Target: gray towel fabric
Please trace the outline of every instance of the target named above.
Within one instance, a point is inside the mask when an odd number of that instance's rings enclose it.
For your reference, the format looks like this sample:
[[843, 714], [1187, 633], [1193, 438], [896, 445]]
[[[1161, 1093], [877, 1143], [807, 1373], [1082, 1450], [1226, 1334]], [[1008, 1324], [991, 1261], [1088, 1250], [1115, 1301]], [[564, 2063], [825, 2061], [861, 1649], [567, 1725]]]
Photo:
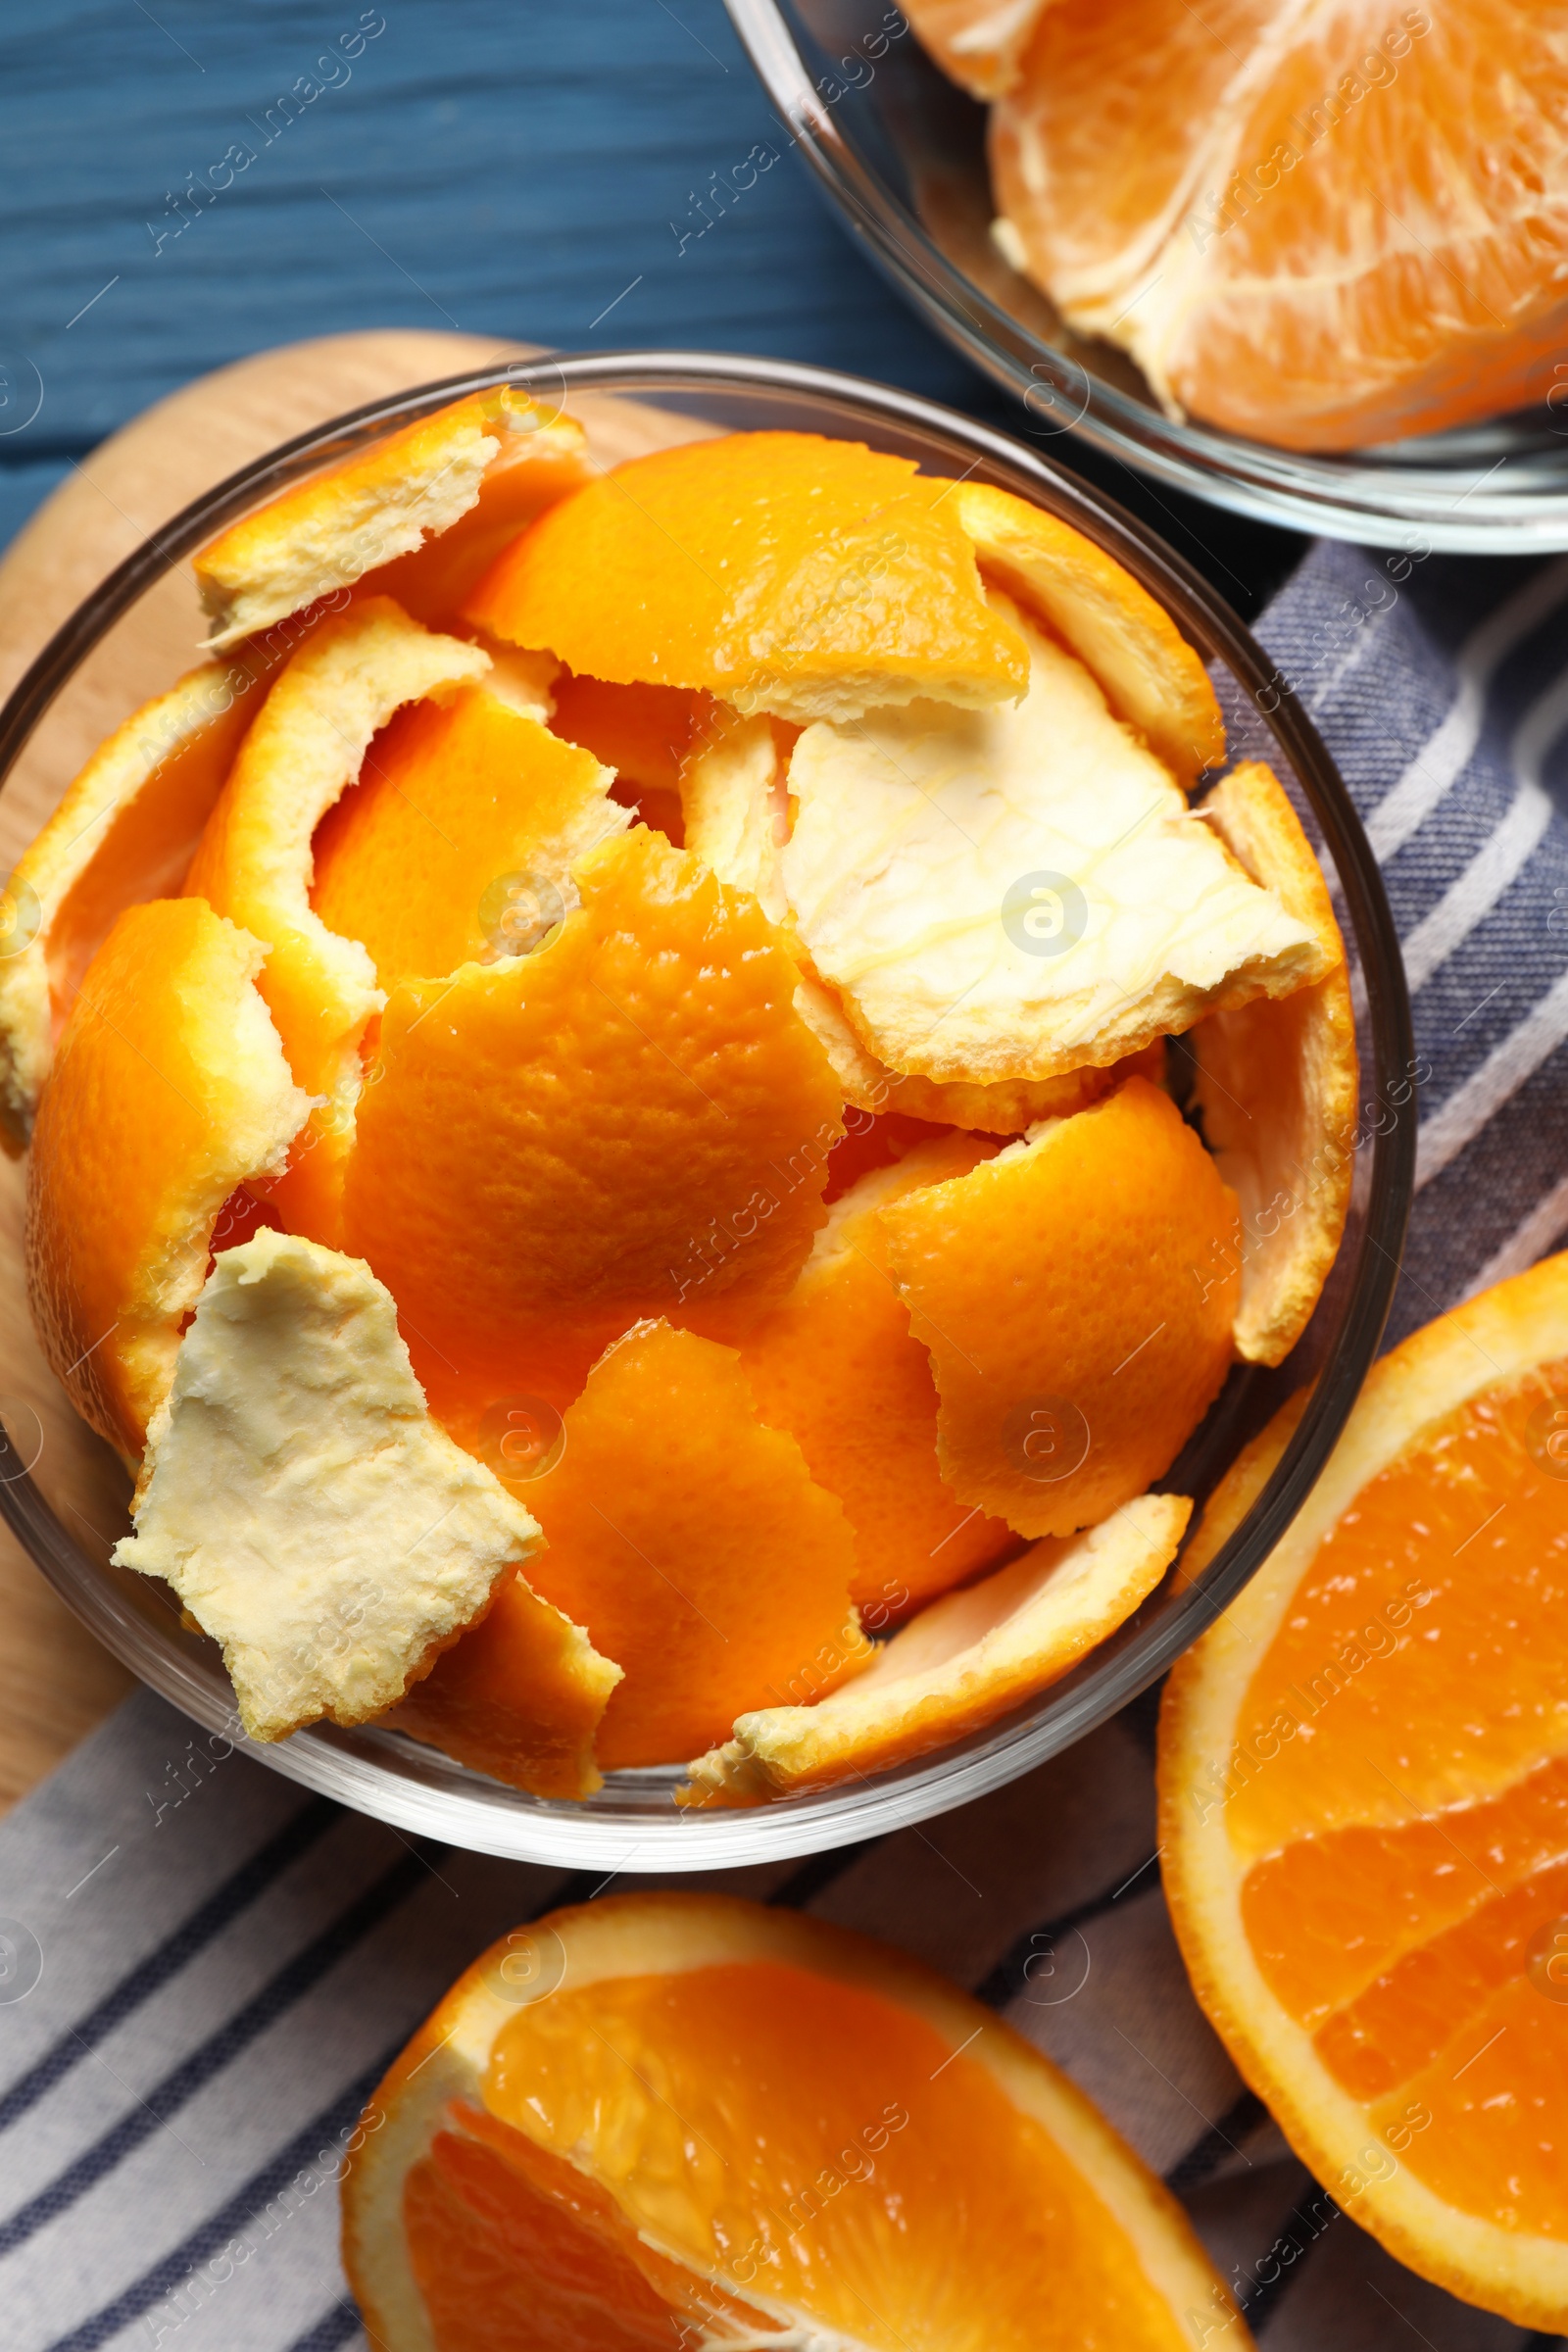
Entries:
[[[595, 1880], [487, 1860], [416, 1841], [312, 1797], [144, 1693], [133, 1698], [0, 1829], [0, 2340], [7, 2351], [320, 2352], [365, 2342], [336, 2263], [336, 2178], [348, 2132], [378, 2075], [459, 1970], [498, 1934], [545, 1908], [605, 1890]], [[1568, 1232], [1568, 863], [1560, 738], [1568, 728], [1568, 559], [1535, 568], [1318, 547], [1276, 603], [1260, 634], [1337, 756], [1383, 861], [1412, 979], [1423, 1088], [1419, 1198], [1391, 1337], [1546, 1251]], [[969, 1987], [1067, 2069], [1181, 2195], [1269, 2352], [1351, 2352], [1425, 2342], [1435, 2352], [1506, 2352], [1552, 2343], [1448, 2298], [1389, 2258], [1318, 2188], [1239, 2079], [1189, 1992], [1163, 1906], [1152, 1828], [1152, 1693], [1064, 1756], [965, 1811], [854, 1849], [701, 1882], [812, 1911], [905, 1945]]]

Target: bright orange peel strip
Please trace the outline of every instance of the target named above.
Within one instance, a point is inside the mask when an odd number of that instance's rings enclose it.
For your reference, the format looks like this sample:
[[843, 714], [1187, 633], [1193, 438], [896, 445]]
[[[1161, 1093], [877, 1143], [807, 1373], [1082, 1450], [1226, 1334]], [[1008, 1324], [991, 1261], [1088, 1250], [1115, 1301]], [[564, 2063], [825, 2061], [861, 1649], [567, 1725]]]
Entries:
[[195, 898], [147, 904], [122, 913], [90, 966], [65, 1031], [40, 1104], [30, 1155], [26, 1252], [30, 1302], [47, 1357], [83, 1417], [129, 1460], [140, 1456], [149, 1418], [169, 1392], [183, 1319], [202, 1292], [214, 1220], [236, 1188], [278, 1167], [308, 1111], [255, 981], [264, 956], [260, 944]]
[[1063, 1535], [1100, 1520], [1163, 1475], [1217, 1392], [1228, 1368], [1238, 1288], [1236, 1200], [1166, 1095], [1135, 1075], [1111, 1097], [1043, 1130], [958, 1179], [912, 1195], [878, 1211], [890, 1237], [890, 1262], [935, 1368], [941, 1401], [939, 1457], [954, 1492], [1029, 1536]]

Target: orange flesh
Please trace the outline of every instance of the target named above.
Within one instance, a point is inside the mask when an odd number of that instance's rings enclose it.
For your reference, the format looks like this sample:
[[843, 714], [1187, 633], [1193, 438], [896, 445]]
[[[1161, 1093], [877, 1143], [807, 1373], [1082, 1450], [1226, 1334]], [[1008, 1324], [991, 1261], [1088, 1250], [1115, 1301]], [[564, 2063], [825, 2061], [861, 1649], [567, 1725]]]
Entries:
[[1367, 1487], [1324, 1541], [1250, 1686], [1241, 1712], [1226, 1825], [1237, 1851], [1255, 1857], [1241, 1896], [1250, 1944], [1276, 1998], [1313, 2034], [1318, 2056], [1383, 2131], [1420, 2112], [1401, 2159], [1446, 2200], [1506, 2228], [1568, 2234], [1568, 1926], [1554, 1947], [1553, 1928], [1568, 1919], [1568, 1699], [1555, 1629], [1568, 1596], [1568, 1482], [1552, 1474], [1548, 1441], [1568, 1420], [1568, 1360], [1485, 1392], [1440, 1420]]
[[[882, 2352], [940, 2346], [959, 2352], [1174, 2352], [1186, 2339], [1148, 2282], [1129, 2238], [1040, 2125], [1012, 2105], [984, 2065], [950, 2048], [929, 2025], [873, 1992], [773, 1962], [745, 1962], [571, 1986], [519, 2012], [499, 2034], [483, 2089], [488, 2115], [533, 2145], [513, 2152], [479, 2119], [439, 2136], [405, 2189], [405, 2221], [440, 2352], [508, 2352], [518, 2341], [606, 2352], [682, 2340], [667, 2313], [701, 2307], [696, 2279], [681, 2293], [680, 2265], [723, 2278]], [[598, 2181], [539, 2164], [589, 2147]], [[549, 2263], [540, 2295], [516, 2296], [517, 2265]], [[553, 2333], [570, 2292], [579, 2333]], [[525, 2309], [528, 2323], [509, 2335], [495, 2315]], [[618, 2243], [603, 2196], [624, 2217]]]

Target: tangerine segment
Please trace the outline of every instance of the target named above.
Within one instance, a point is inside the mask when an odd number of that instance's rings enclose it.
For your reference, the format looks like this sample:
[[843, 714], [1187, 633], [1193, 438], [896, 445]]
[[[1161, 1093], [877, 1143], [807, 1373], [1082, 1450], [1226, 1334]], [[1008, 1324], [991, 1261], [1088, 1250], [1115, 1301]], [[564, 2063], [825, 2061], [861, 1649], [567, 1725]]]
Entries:
[[959, 1502], [941, 1478], [937, 1456], [937, 1397], [927, 1350], [910, 1336], [909, 1315], [887, 1266], [886, 1235], [874, 1210], [885, 1201], [965, 1172], [996, 1150], [987, 1139], [941, 1131], [889, 1165], [866, 1174], [837, 1201], [789, 1296], [742, 1336], [737, 1345], [760, 1418], [797, 1439], [814, 1480], [840, 1498], [856, 1534], [856, 1570], [851, 1596], [878, 1629], [962, 1580], [1010, 1545], [1009, 1529]]
[[462, 688], [447, 702], [415, 704], [400, 710], [367, 751], [361, 773], [316, 829], [311, 907], [329, 932], [367, 947], [380, 987], [389, 991], [407, 977], [448, 974], [463, 963], [524, 953], [560, 921], [576, 895], [569, 871], [577, 858], [629, 823], [629, 815], [607, 797], [612, 777], [591, 753], [576, 749], [480, 685]]
[[993, 486], [965, 481], [953, 494], [959, 520], [973, 543], [983, 575], [1047, 623], [1090, 670], [1115, 716], [1138, 733], [1188, 790], [1200, 772], [1224, 759], [1225, 727], [1209, 673], [1168, 614], [1120, 564], [1080, 533], [1030, 504]]
[[706, 690], [740, 708], [804, 720], [827, 715], [849, 721], [874, 704], [906, 702], [919, 694], [979, 708], [1020, 693], [1028, 671], [1015, 632], [986, 610], [971, 549], [942, 485], [917, 475], [913, 464], [850, 442], [786, 432], [756, 432], [692, 443], [627, 462], [553, 508], [499, 562], [466, 604], [468, 618], [510, 643], [549, 650], [573, 669], [609, 681]]
[[1056, 2340], [1081, 2352], [1174, 2352], [1191, 2341], [1184, 2312], [1215, 2310], [1245, 2349], [1249, 2340], [1177, 2207], [1068, 2081], [997, 2019], [913, 1961], [819, 1921], [714, 1895], [614, 1895], [514, 1932], [462, 1978], [378, 2088], [344, 2180], [344, 2260], [372, 2337], [392, 2352], [498, 2352], [515, 2342], [631, 2352], [699, 2332], [706, 2339], [832, 2343], [848, 2352], [1003, 2351]]
[[309, 905], [313, 836], [323, 814], [356, 778], [372, 738], [402, 705], [482, 673], [489, 663], [479, 649], [424, 631], [388, 599], [372, 598], [320, 626], [272, 686], [208, 823], [184, 887], [260, 937], [269, 952], [261, 986], [298, 1081], [325, 1102], [312, 1112], [312, 1155], [297, 1160], [275, 1195], [287, 1223], [332, 1245], [338, 1239], [340, 1168], [361, 1081], [360, 1049], [368, 1023], [383, 1002], [370, 957], [359, 943], [330, 933]]
[[[503, 388], [469, 396], [392, 434], [324, 473], [312, 477], [235, 524], [197, 556], [194, 566], [215, 648], [222, 647], [408, 556], [468, 515], [462, 549], [482, 564], [548, 497], [582, 479], [584, 436], [571, 419], [551, 418], [516, 389]], [[446, 566], [434, 574], [412, 574], [416, 585], [433, 594]], [[496, 477], [490, 500], [473, 515], [484, 488]], [[400, 586], [410, 584], [410, 573], [399, 564]]]
[[15, 867], [4, 889], [8, 925], [0, 966], [0, 1138], [8, 1150], [24, 1144], [59, 1034], [90, 961], [118, 914], [129, 904], [176, 892], [254, 710], [244, 697], [254, 681], [249, 667], [239, 662], [204, 664], [136, 711], [101, 744]]
[[695, 1761], [678, 1803], [736, 1806], [888, 1769], [983, 1729], [1058, 1679], [1123, 1623], [1157, 1585], [1180, 1544], [1192, 1506], [1183, 1496], [1147, 1495], [1124, 1505], [1102, 1525], [1074, 1538], [1045, 1540], [1008, 1566], [966, 1589], [934, 1601], [879, 1651], [871, 1668], [846, 1689], [812, 1705], [780, 1706], [739, 1716], [733, 1740]]
[[198, 899], [153, 902], [122, 913], [87, 970], [40, 1102], [29, 1163], [26, 1247], [29, 1298], [46, 1355], [82, 1416], [128, 1460], [139, 1456], [150, 1417], [169, 1390], [183, 1321], [203, 1288], [213, 1224], [235, 1188], [278, 1167], [310, 1105], [291, 1079], [279, 1041], [255, 983], [265, 951]]
[[1170, 772], [1110, 711], [1090, 670], [989, 589], [992, 606], [1016, 617], [1032, 658], [1029, 693], [1017, 708], [972, 712], [924, 702], [846, 727], [822, 722], [804, 731], [790, 759], [787, 789], [798, 814], [777, 861], [792, 927], [863, 1046], [890, 1068], [950, 1084], [1036, 1081], [1117, 1060], [1223, 1006], [1293, 992], [1328, 968], [1324, 946], [1193, 819]]
[[1294, 808], [1270, 768], [1251, 761], [1236, 768], [1203, 802], [1202, 812], [1243, 866], [1317, 937], [1330, 962], [1324, 978], [1283, 1000], [1262, 1000], [1209, 1016], [1191, 1033], [1205, 1138], [1240, 1203], [1244, 1244], [1235, 1346], [1245, 1361], [1281, 1363], [1306, 1328], [1338, 1250], [1349, 1205], [1359, 1067], [1348, 969], [1328, 889]]
[[[723, 1736], [737, 1713], [798, 1689], [830, 1690], [872, 1656], [850, 1602], [855, 1538], [838, 1500], [814, 1484], [794, 1438], [761, 1425], [736, 1354], [692, 1333], [655, 1322], [637, 1326], [601, 1358], [565, 1418], [560, 1459], [526, 1489], [549, 1544], [534, 1581], [625, 1673], [607, 1708], [596, 1750], [605, 1769], [673, 1763]], [[488, 1690], [501, 1688], [496, 1645], [483, 1626], [474, 1637], [475, 1665], [466, 1667], [467, 1643], [457, 1652], [455, 1680], [483, 1671]], [[437, 1669], [426, 1707], [446, 1705], [442, 1669]]]
[[1403, 1824], [1439, 1808], [1495, 1793], [1568, 1747], [1568, 1689], [1551, 1643], [1535, 1637], [1568, 1601], [1568, 1489], [1536, 1438], [1555, 1408], [1568, 1424], [1568, 1358], [1480, 1392], [1414, 1435], [1408, 1446], [1368, 1481], [1323, 1540], [1298, 1585], [1290, 1611], [1260, 1659], [1236, 1720], [1237, 1753], [1249, 1753], [1281, 1715], [1300, 1728], [1228, 1808], [1237, 1850], [1261, 1855], [1285, 1840], [1357, 1822]]
[[1232, 1270], [1208, 1282], [1205, 1269], [1236, 1250], [1236, 1200], [1166, 1095], [1135, 1075], [1112, 1096], [1044, 1129], [962, 1177], [883, 1207], [892, 1270], [933, 1361], [941, 1400], [939, 1457], [952, 1490], [1028, 1536], [1064, 1535], [1103, 1518], [1164, 1474], [1225, 1379], [1238, 1282]]
[[[1168, 407], [1291, 449], [1346, 449], [1484, 417], [1525, 403], [1547, 387], [1562, 336], [1564, 230], [1559, 171], [1568, 77], [1553, 19], [1509, 0], [1476, 0], [1435, 18], [1417, 9], [1388, 19], [1363, 0], [1285, 15], [1274, 5], [1226, 6], [1200, 24], [1178, 0], [1060, 1], [1042, 16], [1018, 92], [1004, 101], [995, 147], [1000, 201], [1020, 233], [1032, 270], [1081, 331], [1107, 333], [1129, 349]], [[1396, 200], [1368, 202], [1367, 191], [1382, 184]]]
[[1374, 1368], [1320, 1483], [1263, 1568], [1173, 1675], [1160, 1724], [1161, 1831], [1172, 1915], [1200, 2001], [1302, 2160], [1362, 2224], [1420, 2273], [1525, 2327], [1559, 2331], [1568, 2321], [1568, 2179], [1555, 2121], [1568, 2080], [1568, 1726], [1560, 1695], [1559, 1588], [1568, 1547], [1568, 1497], [1559, 1474], [1568, 1419], [1568, 1258], [1558, 1256], [1440, 1319]]
[[795, 968], [753, 901], [724, 889], [695, 858], [640, 828], [594, 851], [576, 869], [583, 902], [544, 948], [491, 969], [467, 965], [447, 982], [408, 981], [392, 994], [381, 1032], [382, 1080], [365, 1094], [344, 1200], [350, 1247], [368, 1256], [412, 1323], [461, 1364], [473, 1351], [501, 1369], [516, 1351], [556, 1345], [570, 1328], [597, 1335], [596, 1351], [639, 1317], [724, 1298], [763, 1301], [787, 1291], [821, 1221], [827, 1152], [842, 1131], [838, 1094], [825, 1058], [793, 1011]]

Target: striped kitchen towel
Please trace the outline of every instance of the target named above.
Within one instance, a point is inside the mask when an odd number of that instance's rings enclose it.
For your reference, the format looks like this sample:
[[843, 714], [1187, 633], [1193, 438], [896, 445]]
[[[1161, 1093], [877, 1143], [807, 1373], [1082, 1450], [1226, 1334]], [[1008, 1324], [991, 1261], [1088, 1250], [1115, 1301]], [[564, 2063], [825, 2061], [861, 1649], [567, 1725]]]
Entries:
[[[128, 1703], [0, 1829], [0, 2343], [6, 2352], [319, 2352], [364, 2341], [337, 2266], [335, 2179], [362, 2100], [458, 1969], [499, 1933], [546, 1907], [602, 1892], [599, 1883], [430, 1847], [311, 1797], [143, 1693]], [[1396, 1332], [1549, 1250], [1568, 1230], [1568, 830], [1558, 811], [1568, 771], [1568, 560], [1534, 568], [1319, 547], [1277, 602], [1261, 630], [1283, 674], [1335, 750], [1384, 863], [1411, 975], [1424, 1085], [1418, 1200]], [[1152, 1804], [1152, 1693], [1065, 1755], [970, 1808], [858, 1848], [723, 1877], [732, 1889], [812, 1911], [904, 1944], [974, 1990], [1066, 2068], [1183, 2197], [1269, 2352], [1355, 2352], [1416, 2341], [1438, 2352], [1514, 2352], [1534, 2338], [1421, 2282], [1380, 2250], [1306, 2174], [1237, 2075], [1189, 1995], [1161, 1898]]]

